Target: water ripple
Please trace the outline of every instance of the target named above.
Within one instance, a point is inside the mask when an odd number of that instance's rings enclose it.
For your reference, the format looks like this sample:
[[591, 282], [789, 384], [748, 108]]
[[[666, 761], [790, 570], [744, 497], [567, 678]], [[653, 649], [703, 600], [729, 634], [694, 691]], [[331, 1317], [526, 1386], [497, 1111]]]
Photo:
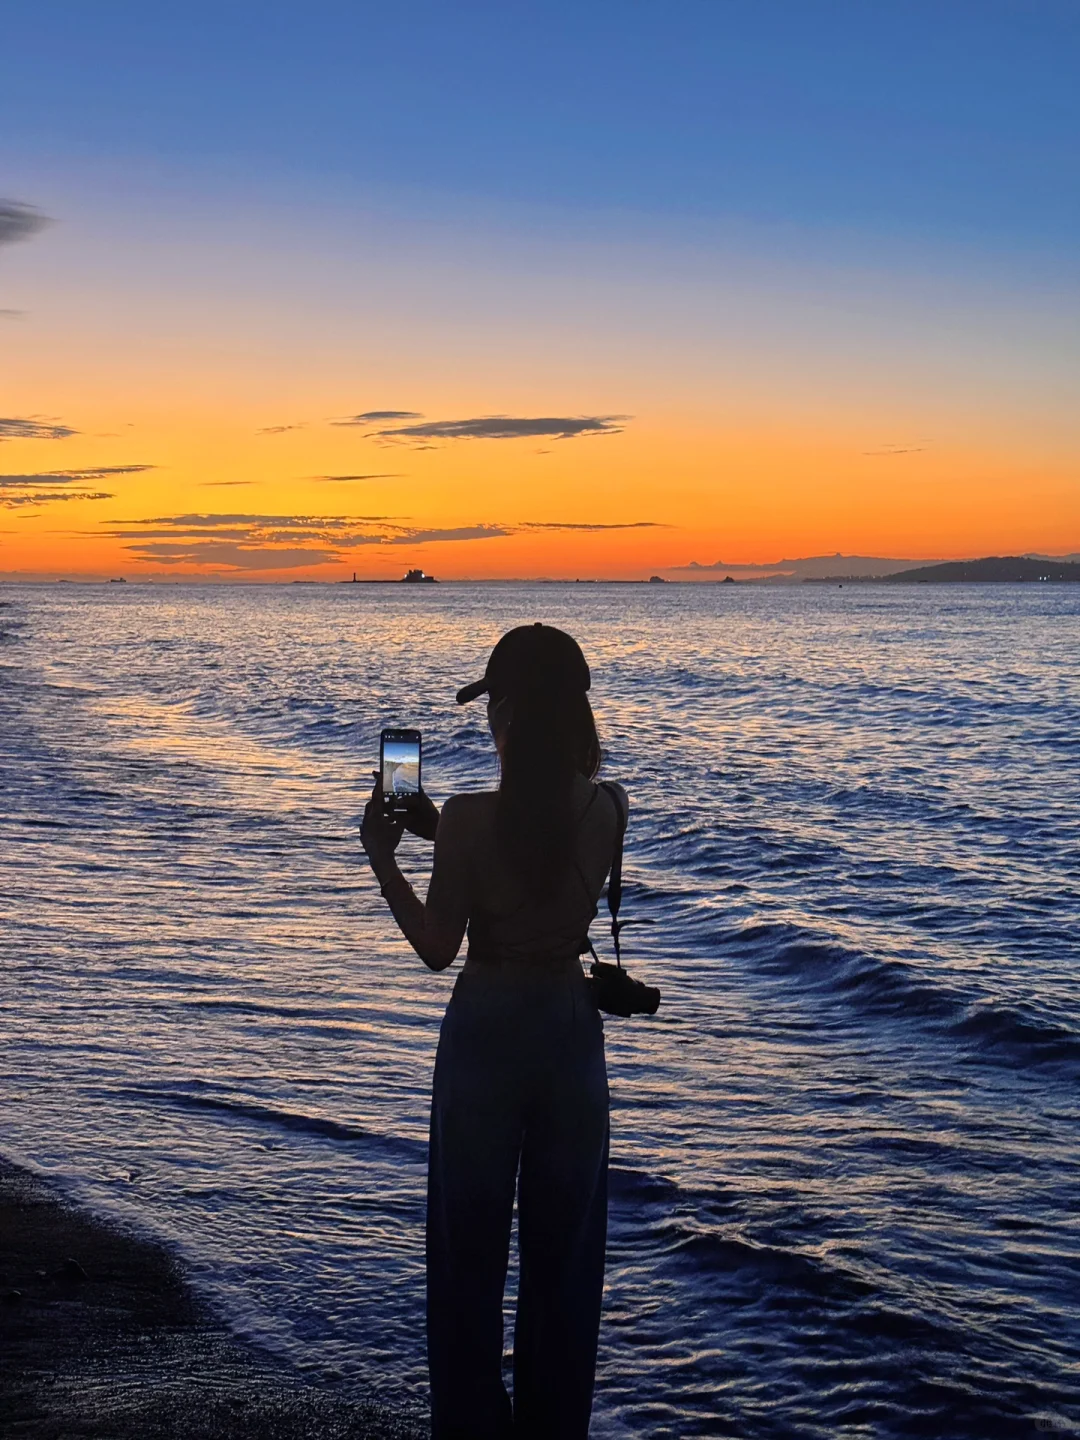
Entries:
[[[594, 1432], [604, 1437], [1011, 1437], [1060, 1424], [1080, 1406], [1080, 1243], [1074, 1218], [1080, 1185], [1080, 764], [1080, 595], [1075, 587], [602, 587], [5, 587], [0, 596], [0, 837], [4, 858], [0, 910], [0, 1147], [62, 1179], [75, 1196], [167, 1238], [233, 1323], [295, 1365], [384, 1396], [423, 1399], [423, 1165], [432, 1061], [452, 975], [427, 974], [392, 930], [357, 849], [356, 828], [382, 724], [419, 723], [435, 798], [495, 780], [485, 716], [452, 700], [505, 627], [541, 617], [572, 630], [588, 652], [609, 770], [632, 794], [625, 895], [627, 964], [665, 992], [655, 1019], [606, 1025], [613, 1121], [609, 1260]], [[420, 881], [429, 852], [406, 838], [402, 864]]]

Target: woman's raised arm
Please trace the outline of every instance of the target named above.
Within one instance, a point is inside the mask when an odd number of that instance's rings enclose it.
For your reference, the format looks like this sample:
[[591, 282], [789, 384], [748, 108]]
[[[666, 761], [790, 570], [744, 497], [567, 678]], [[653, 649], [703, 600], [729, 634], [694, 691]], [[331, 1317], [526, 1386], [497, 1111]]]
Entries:
[[443, 806], [436, 830], [433, 869], [426, 902], [421, 902], [398, 866], [395, 853], [402, 829], [401, 820], [391, 820], [385, 812], [378, 782], [364, 814], [361, 838], [382, 892], [402, 933], [425, 964], [435, 972], [447, 968], [456, 957], [464, 935], [471, 904], [468, 810], [464, 797], [454, 797]]

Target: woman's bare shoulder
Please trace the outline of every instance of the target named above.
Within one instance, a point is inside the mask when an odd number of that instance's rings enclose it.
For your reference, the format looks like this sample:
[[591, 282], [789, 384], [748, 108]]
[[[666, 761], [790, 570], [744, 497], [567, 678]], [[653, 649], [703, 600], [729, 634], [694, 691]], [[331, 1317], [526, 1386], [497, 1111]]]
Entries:
[[445, 820], [448, 828], [464, 831], [473, 831], [489, 824], [494, 815], [497, 802], [497, 792], [465, 792], [451, 796], [443, 805], [440, 823]]

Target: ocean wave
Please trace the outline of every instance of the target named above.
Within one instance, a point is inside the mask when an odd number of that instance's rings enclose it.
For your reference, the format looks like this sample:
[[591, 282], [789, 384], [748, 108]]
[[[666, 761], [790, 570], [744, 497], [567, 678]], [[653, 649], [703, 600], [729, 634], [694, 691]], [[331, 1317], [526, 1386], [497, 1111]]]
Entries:
[[645, 1205], [652, 1204], [672, 1204], [682, 1197], [683, 1192], [677, 1183], [665, 1177], [630, 1167], [613, 1164], [609, 1168], [609, 1191], [613, 1200]]
[[992, 1000], [977, 1000], [968, 1006], [965, 1014], [951, 1025], [951, 1033], [960, 1040], [969, 1041], [981, 1050], [990, 1051], [1000, 1049], [1034, 1064], [1052, 1064], [1067, 1062], [1080, 1065], [1080, 1035], [1063, 1024], [1046, 1020]]
[[184, 1008], [227, 1012], [275, 1019], [296, 1020], [327, 1025], [345, 1034], [355, 1028], [353, 1017], [362, 1011], [360, 1004], [352, 1005], [317, 1006], [310, 1004], [292, 1005], [227, 997], [219, 997], [184, 994], [170, 999], [172, 1003]]
[[165, 1089], [139, 1089], [131, 1092], [152, 1103], [196, 1111], [215, 1112], [271, 1126], [284, 1131], [349, 1143], [356, 1142], [377, 1148], [406, 1163], [426, 1163], [428, 1145], [403, 1136], [383, 1134], [360, 1126], [328, 1118], [255, 1102]]
[[898, 959], [884, 959], [845, 947], [837, 941], [813, 936], [788, 924], [767, 922], [747, 925], [723, 938], [726, 948], [753, 954], [758, 969], [774, 975], [799, 978], [802, 991], [845, 1004], [854, 1015], [930, 1021], [968, 1053], [1008, 1062], [1019, 1060], [1031, 1065], [1080, 1062], [1080, 1034], [1053, 1016], [1040, 1015], [1022, 1002], [969, 994], [930, 971], [929, 967]]
[[650, 1247], [657, 1252], [661, 1267], [689, 1265], [694, 1269], [751, 1279], [753, 1283], [823, 1298], [854, 1300], [876, 1293], [876, 1286], [851, 1271], [793, 1249], [756, 1243], [741, 1236], [700, 1229], [675, 1220], [654, 1227], [649, 1236]]

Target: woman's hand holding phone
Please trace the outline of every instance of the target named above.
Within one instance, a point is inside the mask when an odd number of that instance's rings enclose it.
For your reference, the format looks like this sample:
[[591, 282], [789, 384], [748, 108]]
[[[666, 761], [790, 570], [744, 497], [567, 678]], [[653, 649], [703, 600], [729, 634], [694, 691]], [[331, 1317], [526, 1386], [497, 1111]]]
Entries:
[[439, 811], [428, 795], [421, 791], [415, 798], [411, 799], [404, 813], [404, 828], [421, 839], [434, 842], [439, 819]]
[[362, 845], [378, 878], [380, 869], [394, 865], [394, 857], [405, 823], [404, 812], [389, 810], [385, 802], [381, 774], [373, 771], [375, 781], [371, 796], [365, 807], [360, 836]]
[[387, 806], [380, 772], [375, 771], [371, 796], [365, 808], [361, 830], [361, 842], [377, 875], [381, 866], [392, 863], [402, 834], [406, 829], [423, 840], [434, 841], [440, 813], [428, 795], [422, 792], [413, 797], [405, 809], [392, 809]]

